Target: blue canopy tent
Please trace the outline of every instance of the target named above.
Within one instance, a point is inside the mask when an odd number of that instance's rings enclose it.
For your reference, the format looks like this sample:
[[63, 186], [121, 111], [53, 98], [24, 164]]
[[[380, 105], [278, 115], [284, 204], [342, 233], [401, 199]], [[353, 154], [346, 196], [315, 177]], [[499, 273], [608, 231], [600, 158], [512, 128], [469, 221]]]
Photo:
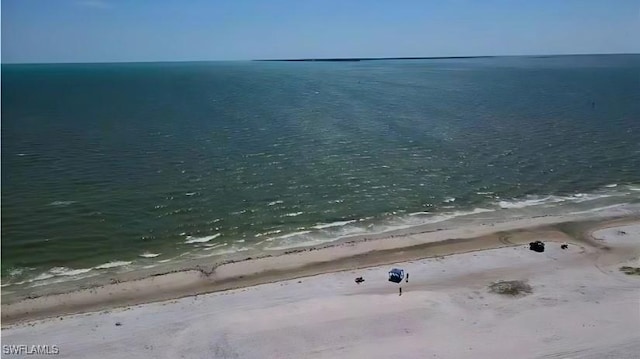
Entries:
[[396, 283], [400, 283], [403, 280], [404, 276], [404, 270], [402, 269], [394, 268], [390, 271], [389, 272], [389, 281]]

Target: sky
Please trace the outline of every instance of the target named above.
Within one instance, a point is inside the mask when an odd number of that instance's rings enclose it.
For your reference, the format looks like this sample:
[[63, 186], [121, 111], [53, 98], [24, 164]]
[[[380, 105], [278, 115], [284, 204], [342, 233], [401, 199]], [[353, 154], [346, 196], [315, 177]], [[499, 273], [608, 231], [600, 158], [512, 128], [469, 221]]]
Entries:
[[1, 0], [1, 63], [186, 61], [231, 60], [299, 58], [441, 56], [515, 55], [596, 53], [640, 53], [640, 0], [328, 0]]

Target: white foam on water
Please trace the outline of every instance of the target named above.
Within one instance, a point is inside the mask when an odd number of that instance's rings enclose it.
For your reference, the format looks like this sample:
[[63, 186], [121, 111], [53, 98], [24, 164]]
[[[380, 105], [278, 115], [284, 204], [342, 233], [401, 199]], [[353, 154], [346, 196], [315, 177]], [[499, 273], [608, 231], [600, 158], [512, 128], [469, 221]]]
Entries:
[[613, 197], [615, 195], [611, 194], [589, 194], [579, 193], [572, 196], [568, 197], [568, 200], [572, 202], [579, 203], [605, 198]]
[[32, 270], [32, 268], [17, 268], [10, 270], [8, 274], [13, 277], [16, 276], [18, 276], [25, 272], [27, 270]]
[[[411, 228], [424, 225], [433, 224], [450, 220], [461, 217], [482, 213], [495, 212], [495, 209], [480, 208], [476, 208], [469, 211], [460, 211], [436, 213], [430, 212], [418, 212], [410, 213], [401, 217], [396, 217], [386, 223], [378, 224], [369, 224], [365, 229], [363, 227], [364, 233], [375, 234], [380, 234], [391, 231]], [[354, 234], [362, 234], [360, 233], [351, 233]]]
[[498, 203], [499, 207], [503, 209], [519, 209], [527, 207], [534, 206], [551, 203], [561, 202], [563, 199], [553, 196], [549, 196], [541, 198], [537, 198], [534, 196], [530, 196], [529, 199], [522, 200], [500, 201]]
[[49, 270], [49, 272], [55, 276], [74, 276], [86, 273], [92, 270], [92, 268], [70, 269], [71, 268], [61, 267], [55, 267]]
[[457, 199], [454, 197], [449, 197], [447, 198], [442, 202], [447, 203], [451, 203], [455, 201]]
[[281, 200], [277, 200], [275, 201], [270, 202], [269, 201], [268, 206], [272, 206], [278, 204], [280, 204], [285, 203]]
[[171, 259], [166, 259], [158, 261], [158, 263], [165, 263], [171, 261]]
[[606, 188], [614, 188], [618, 186], [618, 184], [615, 183], [611, 184], [605, 185]]
[[197, 194], [197, 192], [189, 192], [184, 194], [186, 195], [184, 196], [193, 196]]
[[428, 212], [415, 212], [407, 214], [410, 216], [418, 216], [427, 215], [431, 215], [434, 213]]
[[304, 213], [305, 212], [291, 212], [293, 213], [288, 213], [280, 217], [293, 217], [298, 216]]
[[159, 256], [162, 254], [158, 253], [145, 252], [141, 254], [138, 256], [145, 258], [154, 258]]
[[[19, 282], [11, 283], [4, 284], [3, 286], [18, 285], [27, 284], [25, 283], [30, 283], [36, 280], [37, 279], [27, 279], [29, 280], [24, 280]], [[52, 278], [54, 276], [50, 275], [52, 276], [47, 276], [46, 278], [42, 277], [45, 279]]]
[[[617, 194], [610, 193], [606, 194], [602, 193], [579, 193], [569, 196], [556, 196], [552, 195], [543, 197], [535, 196], [527, 196], [526, 199], [522, 199], [502, 200], [497, 203], [500, 208], [507, 209], [519, 209], [533, 206], [546, 205], [564, 202], [581, 203], [615, 196]], [[618, 195], [622, 195], [620, 192]]]
[[183, 243], [187, 244], [198, 243], [203, 243], [208, 242], [220, 236], [222, 234], [218, 233], [213, 235], [202, 237], [197, 237], [187, 236], [185, 242]]
[[[330, 243], [343, 238], [355, 235], [370, 234], [378, 234], [394, 230], [404, 229], [426, 224], [436, 223], [449, 220], [458, 217], [489, 212], [495, 212], [495, 209], [477, 208], [470, 211], [460, 211], [436, 214], [425, 212], [410, 213], [401, 217], [394, 217], [394, 223], [380, 224], [371, 224], [364, 226], [349, 226], [345, 224], [341, 227], [339, 231], [329, 236], [307, 230], [287, 234], [282, 236], [267, 239], [263, 242], [274, 242], [271, 246], [263, 248], [269, 251], [276, 251], [323, 244]], [[354, 220], [349, 223], [358, 222]]]
[[368, 227], [360, 226], [345, 226], [339, 228], [338, 232], [331, 236], [332, 237], [328, 240], [333, 242], [333, 239], [337, 239], [354, 235], [361, 234], [365, 234], [369, 232], [370, 231], [366, 228]]
[[131, 264], [133, 262], [127, 261], [110, 261], [112, 262], [105, 263], [95, 267], [93, 268], [98, 269], [105, 269], [124, 266]]
[[41, 273], [41, 274], [37, 276], [32, 280], [34, 281], [38, 281], [48, 279], [54, 277], [54, 275], [49, 273]]
[[305, 247], [324, 244], [334, 242], [343, 238], [360, 234], [372, 233], [366, 227], [351, 226], [353, 227], [344, 227], [337, 233], [330, 235], [315, 234], [307, 235], [313, 232], [311, 231], [305, 231], [293, 233], [283, 236], [272, 239], [278, 240], [272, 245], [264, 248], [265, 250], [272, 251], [276, 251], [302, 247]]
[[4, 287], [16, 285], [19, 285], [32, 282], [35, 279], [28, 279], [18, 282], [11, 282], [5, 283], [1, 285], [0, 286], [0, 287]]
[[93, 276], [94, 275], [88, 274], [90, 275], [83, 275], [85, 276], [80, 275], [66, 276], [57, 276], [53, 278], [48, 279], [35, 282], [29, 286], [29, 288], [38, 287], [58, 283], [70, 281], [78, 280]]
[[55, 267], [50, 269], [46, 272], [42, 273], [31, 279], [25, 280], [20, 282], [12, 283], [8, 283], [5, 285], [18, 285], [36, 282], [35, 284], [31, 285], [31, 287], [39, 286], [71, 280], [80, 279], [80, 275], [90, 272], [94, 268], [87, 268], [73, 269], [65, 267]]
[[50, 206], [63, 207], [69, 206], [70, 205], [76, 203], [76, 201], [56, 201], [49, 203]]
[[338, 221], [330, 223], [318, 224], [312, 227], [312, 228], [319, 229], [324, 229], [334, 227], [339, 227], [347, 225], [353, 223], [358, 222], [355, 220], [349, 220], [345, 221]]
[[271, 230], [273, 231], [268, 231], [256, 234], [254, 237], [259, 237], [267, 235], [276, 234], [283, 232], [280, 230]]
[[[425, 221], [426, 220], [422, 220], [420, 224], [426, 224], [437, 223], [453, 219], [458, 217], [462, 217], [482, 213], [492, 212], [496, 211], [492, 209], [480, 208], [476, 208], [470, 211], [461, 211], [447, 212], [439, 214], [432, 214], [433, 216]], [[416, 225], [415, 223], [410, 226]]]
[[280, 240], [290, 238], [296, 236], [300, 236], [311, 233], [311, 231], [307, 230], [303, 231], [295, 232], [284, 235], [277, 237], [271, 239], [273, 240]]

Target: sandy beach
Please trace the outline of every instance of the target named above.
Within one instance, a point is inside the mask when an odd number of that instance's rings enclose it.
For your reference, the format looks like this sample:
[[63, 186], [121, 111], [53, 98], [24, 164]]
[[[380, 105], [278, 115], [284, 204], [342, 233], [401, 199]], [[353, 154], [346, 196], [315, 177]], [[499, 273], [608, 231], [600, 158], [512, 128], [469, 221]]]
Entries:
[[[388, 241], [361, 242], [288, 255], [280, 264], [272, 257], [246, 263], [230, 263], [207, 275], [186, 271], [54, 296], [49, 296], [3, 305], [2, 345], [56, 345], [62, 358], [106, 358], [201, 358], [329, 358], [346, 357], [379, 358], [488, 358], [507, 357], [530, 358], [633, 358], [640, 350], [640, 276], [621, 272], [621, 267], [640, 267], [640, 225], [634, 217], [596, 222], [548, 224], [531, 228], [505, 230], [469, 238], [437, 234], [446, 238], [402, 247], [388, 245]], [[530, 286], [530, 292], [514, 296], [491, 292], [488, 286], [499, 281], [520, 281]], [[410, 273], [410, 282], [399, 285], [387, 281], [387, 271], [396, 265]], [[545, 241], [547, 249], [542, 254], [529, 250], [527, 243], [533, 240]], [[366, 281], [358, 286], [353, 278], [362, 276]], [[409, 235], [404, 242], [418, 241]], [[569, 243], [568, 249], [561, 249], [561, 243]], [[195, 295], [196, 291], [218, 292]], [[367, 248], [377, 242], [377, 250]], [[183, 298], [160, 301], [164, 298]]]

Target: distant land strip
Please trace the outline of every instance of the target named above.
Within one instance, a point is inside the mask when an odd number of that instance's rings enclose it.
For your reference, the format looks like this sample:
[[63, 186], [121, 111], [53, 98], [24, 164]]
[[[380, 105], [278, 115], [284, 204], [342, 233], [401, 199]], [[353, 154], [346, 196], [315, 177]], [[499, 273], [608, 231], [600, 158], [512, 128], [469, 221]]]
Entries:
[[446, 59], [464, 59], [483, 58], [487, 58], [498, 57], [496, 56], [449, 56], [447, 57], [393, 57], [371, 58], [318, 58], [296, 59], [258, 59], [252, 61], [269, 61], [292, 62], [346, 62], [369, 61], [394, 60], [423, 60]]
[[361, 57], [345, 58], [312, 58], [290, 59], [255, 59], [251, 61], [292, 62], [347, 62], [370, 61], [395, 60], [428, 60], [451, 59], [470, 59], [487, 58], [510, 57], [544, 58], [564, 57], [585, 56], [596, 56], [619, 55], [640, 55], [637, 53], [613, 53], [591, 54], [581, 54], [559, 54], [537, 55], [494, 55], [472, 56], [449, 56], [427, 57], [381, 57], [377, 58], [373, 57]]

